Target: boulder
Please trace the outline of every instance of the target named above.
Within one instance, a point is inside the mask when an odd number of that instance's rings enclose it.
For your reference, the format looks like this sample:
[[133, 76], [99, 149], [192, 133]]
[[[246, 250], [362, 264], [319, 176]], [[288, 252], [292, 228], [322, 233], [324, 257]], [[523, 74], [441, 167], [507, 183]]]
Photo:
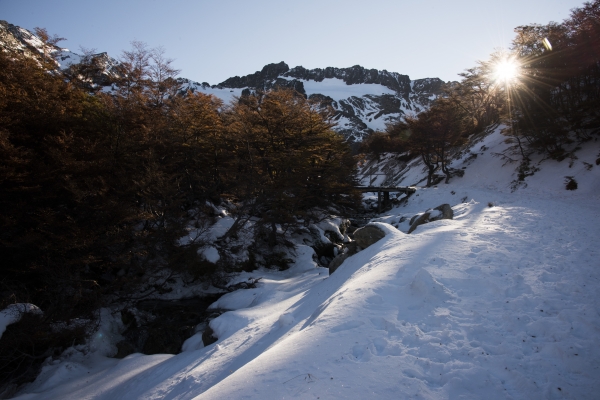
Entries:
[[422, 215], [424, 214], [417, 214], [415, 215], [410, 219], [409, 224], [410, 225], [412, 226], [415, 220], [421, 216]]
[[436, 219], [432, 218], [430, 220], [432, 221], [444, 219], [453, 219], [453, 211], [449, 204], [443, 204], [433, 209], [441, 212], [441, 215], [435, 218]]
[[351, 256], [349, 253], [344, 253], [340, 254], [331, 261], [328, 267], [330, 276], [337, 269], [347, 258]]
[[348, 258], [358, 252], [358, 246], [356, 242], [349, 242], [345, 247], [344, 252], [335, 257], [328, 266], [330, 275]]
[[381, 229], [372, 225], [368, 225], [364, 227], [359, 229], [354, 232], [354, 239], [359, 247], [366, 248], [383, 238], [385, 234]]
[[407, 233], [409, 234], [411, 233], [420, 225], [430, 222], [429, 217], [430, 219], [430, 212], [426, 212], [424, 213], [416, 216], [411, 219], [411, 225]]
[[434, 221], [445, 219], [453, 219], [453, 211], [449, 204], [444, 204], [426, 211], [425, 213], [416, 215], [412, 217], [410, 223], [410, 227], [407, 233], [409, 234], [413, 232], [418, 226], [429, 222]]

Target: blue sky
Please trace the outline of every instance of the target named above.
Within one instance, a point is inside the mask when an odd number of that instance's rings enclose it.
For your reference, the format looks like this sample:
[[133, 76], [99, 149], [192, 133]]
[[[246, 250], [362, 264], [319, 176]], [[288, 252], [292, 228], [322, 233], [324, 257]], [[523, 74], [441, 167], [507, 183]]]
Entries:
[[46, 28], [49, 32], [67, 38], [61, 45], [77, 52], [80, 46], [106, 52], [115, 57], [130, 46], [131, 40], [142, 40], [152, 47], [163, 46], [183, 76], [196, 81], [216, 84], [232, 76], [249, 74], [261, 69], [266, 64], [284, 61], [291, 67], [301, 65], [307, 68], [346, 67], [358, 64], [368, 68], [384, 69], [409, 75], [413, 79], [438, 76], [444, 80], [457, 80], [460, 72], [475, 65], [477, 60], [485, 59], [497, 48], [509, 46], [515, 26], [533, 23], [560, 22], [569, 16], [569, 10], [582, 5], [584, 1], [566, 0], [362, 0], [309, 0], [299, 1], [267, 0], [101, 0], [0, 0], [0, 19], [31, 30], [37, 26]]

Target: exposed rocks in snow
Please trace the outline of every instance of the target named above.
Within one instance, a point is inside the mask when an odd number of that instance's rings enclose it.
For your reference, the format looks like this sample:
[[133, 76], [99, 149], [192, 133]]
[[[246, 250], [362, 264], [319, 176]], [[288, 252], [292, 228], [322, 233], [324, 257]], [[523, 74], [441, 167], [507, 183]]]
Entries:
[[329, 269], [329, 273], [332, 274], [346, 259], [355, 254], [359, 251], [358, 247], [357, 242], [350, 242], [345, 245], [344, 252], [335, 257], [331, 262], [328, 267]]
[[362, 249], [366, 248], [385, 237], [385, 232], [373, 225], [368, 225], [356, 230], [353, 235], [355, 241], [345, 244], [343, 252], [334, 258], [329, 265], [329, 271], [331, 275], [346, 259], [355, 254]]
[[327, 267], [330, 263], [340, 252], [343, 243], [348, 241], [347, 234], [350, 227], [350, 221], [342, 218], [332, 217], [322, 221], [317, 224], [312, 224], [308, 227], [298, 227], [291, 238], [297, 243], [304, 244], [311, 247], [315, 253], [316, 259], [322, 266]]
[[422, 214], [418, 214], [412, 217], [410, 221], [410, 227], [407, 233], [410, 234], [420, 225], [430, 222], [445, 219], [453, 219], [453, 211], [449, 204], [443, 204], [430, 210], [428, 210]]
[[371, 225], [365, 226], [365, 227], [358, 229], [354, 232], [354, 239], [357, 243], [358, 246], [364, 249], [381, 239], [386, 235], [382, 230], [375, 226]]
[[207, 307], [219, 298], [220, 294], [201, 297], [177, 300], [147, 300], [138, 302], [135, 306], [121, 312], [121, 320], [126, 329], [122, 333], [123, 339], [116, 344], [118, 351], [115, 358], [123, 358], [133, 353], [156, 354], [176, 354], [180, 352], [185, 341], [193, 335], [199, 332], [198, 328], [203, 327], [202, 323], [208, 320], [213, 312], [207, 312]]

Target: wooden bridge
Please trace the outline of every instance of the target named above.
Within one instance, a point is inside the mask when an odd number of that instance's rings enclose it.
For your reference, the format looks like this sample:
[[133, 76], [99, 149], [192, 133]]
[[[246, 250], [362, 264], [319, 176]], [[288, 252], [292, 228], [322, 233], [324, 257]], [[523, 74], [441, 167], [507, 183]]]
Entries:
[[[371, 185], [367, 186], [357, 186], [356, 189], [362, 192], [370, 192], [377, 193], [378, 197], [378, 207], [377, 205], [378, 212], [381, 212], [382, 205], [387, 205], [390, 201], [390, 193], [393, 192], [400, 193], [404, 193], [408, 195], [412, 194], [416, 191], [416, 187], [408, 186], [376, 186]], [[375, 176], [380, 175], [387, 176], [387, 174], [366, 174], [362, 176], [364, 177], [369, 176], [369, 183], [372, 182], [371, 176]]]

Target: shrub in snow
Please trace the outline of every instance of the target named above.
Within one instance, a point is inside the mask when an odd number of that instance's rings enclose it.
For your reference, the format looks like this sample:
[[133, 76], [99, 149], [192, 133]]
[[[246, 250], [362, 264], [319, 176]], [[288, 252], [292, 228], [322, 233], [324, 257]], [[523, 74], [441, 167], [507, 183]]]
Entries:
[[578, 184], [576, 180], [571, 176], [566, 176], [565, 179], [566, 186], [566, 190], [575, 190], [578, 188]]

